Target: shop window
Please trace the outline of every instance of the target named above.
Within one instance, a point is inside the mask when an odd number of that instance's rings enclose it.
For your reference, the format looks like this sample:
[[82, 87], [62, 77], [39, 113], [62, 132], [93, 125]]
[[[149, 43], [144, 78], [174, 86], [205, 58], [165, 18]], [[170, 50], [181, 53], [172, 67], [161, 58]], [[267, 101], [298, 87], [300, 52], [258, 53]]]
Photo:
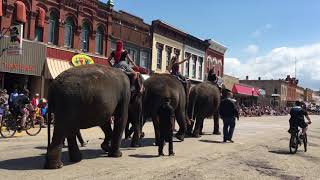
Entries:
[[42, 42], [43, 42], [43, 28], [39, 27], [36, 27], [35, 32], [35, 41]]
[[65, 47], [72, 48], [73, 46], [74, 28], [74, 24], [73, 19], [72, 17], [68, 17], [66, 20], [66, 21], [64, 29], [64, 45]]
[[192, 58], [192, 78], [196, 78], [196, 68], [197, 56], [193, 55]]
[[102, 27], [98, 27], [96, 33], [96, 53], [100, 54], [101, 56], [103, 53], [103, 41], [104, 31]]
[[59, 31], [57, 30], [59, 30], [58, 23], [58, 17], [56, 13], [52, 12], [50, 13], [49, 24], [49, 29], [48, 42], [51, 44], [58, 45], [58, 35]]
[[89, 39], [90, 31], [90, 27], [88, 22], [84, 22], [82, 26], [81, 41], [81, 50], [85, 52], [88, 52], [89, 48]]

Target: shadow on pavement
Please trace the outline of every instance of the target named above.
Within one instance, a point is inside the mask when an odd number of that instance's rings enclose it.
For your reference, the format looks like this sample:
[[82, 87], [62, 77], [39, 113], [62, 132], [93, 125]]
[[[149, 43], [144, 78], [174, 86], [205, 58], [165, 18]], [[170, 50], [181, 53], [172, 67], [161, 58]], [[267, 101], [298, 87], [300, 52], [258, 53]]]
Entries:
[[269, 152], [271, 153], [283, 155], [290, 155], [292, 154], [288, 151], [290, 150], [270, 150]]
[[134, 155], [129, 155], [130, 157], [141, 158], [156, 158], [159, 156], [155, 155], [146, 155], [136, 154], [132, 154]]
[[222, 143], [222, 141], [208, 140], [199, 140], [200, 142], [211, 143]]
[[[0, 162], [0, 169], [13, 170], [36, 170], [43, 169], [45, 161], [45, 154], [37, 156], [20, 158], [1, 161]], [[106, 157], [107, 155], [101, 150], [96, 149], [98, 150], [81, 150], [82, 155], [84, 160], [85, 159], [92, 159], [100, 157]], [[68, 151], [64, 151], [63, 153], [62, 151], [62, 161], [65, 167], [66, 166], [72, 164], [69, 160], [69, 158]]]
[[[153, 138], [144, 138], [140, 140], [141, 146], [139, 147], [143, 147], [154, 146], [155, 139]], [[130, 148], [131, 146], [131, 139], [126, 139], [122, 140], [121, 148]]]

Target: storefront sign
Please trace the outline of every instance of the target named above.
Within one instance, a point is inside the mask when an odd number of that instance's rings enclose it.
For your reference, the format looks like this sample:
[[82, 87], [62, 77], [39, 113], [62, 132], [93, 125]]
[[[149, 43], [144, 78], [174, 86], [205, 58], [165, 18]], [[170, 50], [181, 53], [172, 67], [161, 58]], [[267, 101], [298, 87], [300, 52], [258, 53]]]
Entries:
[[[46, 47], [44, 44], [30, 41], [26, 40], [23, 40], [23, 48], [22, 55], [20, 56], [12, 56], [7, 54], [9, 53], [4, 53], [0, 58], [0, 72], [5, 72], [12, 73], [29, 75], [40, 76], [42, 75], [44, 65], [46, 58]], [[3, 48], [11, 41], [11, 37], [4, 37], [3, 42], [5, 42], [0, 44], [0, 47]]]
[[10, 40], [8, 44], [7, 54], [10, 55], [21, 55], [22, 53], [22, 45], [23, 25], [15, 25], [10, 27]]
[[34, 65], [19, 64], [15, 63], [9, 63], [3, 62], [2, 64], [1, 62], [2, 69], [5, 69], [9, 71], [16, 71], [18, 70], [22, 72], [27, 72], [27, 73], [31, 72], [31, 74], [34, 70]]
[[94, 64], [94, 62], [92, 58], [84, 54], [79, 54], [74, 56], [73, 56], [72, 60], [72, 64], [75, 66], [85, 65], [90, 64]]

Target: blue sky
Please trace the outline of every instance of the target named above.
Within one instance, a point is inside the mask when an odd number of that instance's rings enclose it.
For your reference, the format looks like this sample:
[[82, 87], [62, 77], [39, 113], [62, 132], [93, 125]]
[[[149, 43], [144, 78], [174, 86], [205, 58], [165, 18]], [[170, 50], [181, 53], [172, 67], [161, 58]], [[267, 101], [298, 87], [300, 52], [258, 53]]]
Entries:
[[[214, 0], [114, 0], [116, 10], [123, 10], [140, 17], [144, 19], [146, 23], [151, 23], [152, 20], [159, 19], [163, 20], [193, 35], [203, 39], [211, 38], [227, 46], [228, 50], [225, 58], [231, 58], [232, 62], [227, 59], [226, 65], [235, 61], [241, 65], [248, 65], [258, 59], [269, 55], [273, 57], [273, 50], [284, 47], [295, 50], [295, 48], [308, 47], [320, 43], [320, 0], [310, 0], [306, 1], [298, 0], [227, 0], [229, 1]], [[294, 62], [293, 58], [299, 56], [294, 53], [281, 58], [291, 64]], [[231, 69], [226, 67], [227, 72], [233, 75], [244, 77], [244, 72], [235, 72]], [[310, 63], [310, 61], [300, 59], [310, 55], [304, 55], [297, 58], [299, 62], [306, 61]], [[305, 85], [316, 88], [316, 84], [305, 83]], [[284, 72], [279, 75], [291, 73], [292, 72]], [[301, 78], [306, 78], [304, 74], [301, 74]], [[263, 76], [264, 74], [258, 74], [254, 76]], [[259, 69], [254, 70], [259, 72]], [[265, 78], [270, 78], [266, 75]]]

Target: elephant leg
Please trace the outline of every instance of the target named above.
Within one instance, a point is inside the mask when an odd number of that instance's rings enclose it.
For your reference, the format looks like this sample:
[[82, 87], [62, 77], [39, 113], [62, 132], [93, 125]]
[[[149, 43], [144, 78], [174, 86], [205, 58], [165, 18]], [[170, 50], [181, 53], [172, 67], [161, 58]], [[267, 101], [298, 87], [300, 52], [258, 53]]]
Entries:
[[131, 147], [139, 147], [141, 146], [140, 142], [140, 138], [142, 133], [141, 131], [142, 131], [140, 127], [142, 126], [140, 125], [139, 121], [135, 121], [133, 124], [132, 128], [133, 130], [133, 135], [131, 145]]
[[158, 156], [164, 156], [163, 149], [165, 142], [165, 140], [162, 134], [160, 137], [160, 138], [158, 146]]
[[176, 119], [179, 126], [179, 130], [176, 134], [176, 138], [180, 140], [180, 141], [184, 141], [184, 138], [186, 133], [187, 127], [186, 118], [185, 109], [183, 108], [179, 108], [179, 109], [176, 114]]
[[114, 128], [112, 136], [111, 147], [111, 149], [108, 155], [111, 157], [121, 157], [122, 155], [121, 150], [120, 152], [120, 147], [122, 139], [123, 132], [126, 126], [128, 117], [128, 107], [125, 105], [121, 105], [119, 110], [117, 107], [116, 113], [114, 117]]
[[129, 139], [131, 135], [130, 132], [130, 127], [129, 129], [130, 124], [129, 120], [128, 120], [125, 130], [125, 139]]
[[71, 162], [80, 162], [82, 160], [82, 156], [77, 143], [76, 138], [76, 132], [72, 133], [69, 133], [71, 134], [67, 136], [68, 145], [69, 157]]
[[45, 164], [44, 168], [49, 169], [55, 169], [62, 168], [63, 166], [63, 164], [61, 160], [61, 152], [63, 144], [63, 142], [65, 138], [63, 129], [60, 127], [56, 126], [54, 129], [52, 140], [52, 141], [48, 148], [46, 156]]
[[192, 136], [192, 132], [194, 125], [194, 121], [193, 121], [188, 125], [187, 126], [187, 130], [186, 134], [189, 136]]
[[161, 141], [160, 143], [160, 130], [159, 121], [159, 117], [152, 117], [153, 125], [154, 125], [155, 139], [155, 145], [158, 145], [156, 146], [160, 145]]
[[104, 133], [105, 134], [105, 138], [102, 144], [101, 143], [101, 147], [105, 152], [109, 152], [110, 150], [110, 145], [112, 134], [112, 132], [111, 123], [107, 123], [105, 124], [100, 126], [100, 127]]
[[205, 134], [203, 132], [204, 120], [205, 119], [203, 119], [200, 125], [199, 134], [201, 135]]
[[213, 134], [218, 135], [222, 134], [221, 133], [219, 130], [219, 115], [216, 111], [216, 114], [215, 112], [213, 117], [214, 123], [214, 127]]
[[201, 138], [200, 133], [201, 125], [203, 122], [203, 118], [202, 117], [198, 117], [197, 116], [196, 121], [195, 127], [193, 133], [193, 137], [199, 138], [200, 136]]

